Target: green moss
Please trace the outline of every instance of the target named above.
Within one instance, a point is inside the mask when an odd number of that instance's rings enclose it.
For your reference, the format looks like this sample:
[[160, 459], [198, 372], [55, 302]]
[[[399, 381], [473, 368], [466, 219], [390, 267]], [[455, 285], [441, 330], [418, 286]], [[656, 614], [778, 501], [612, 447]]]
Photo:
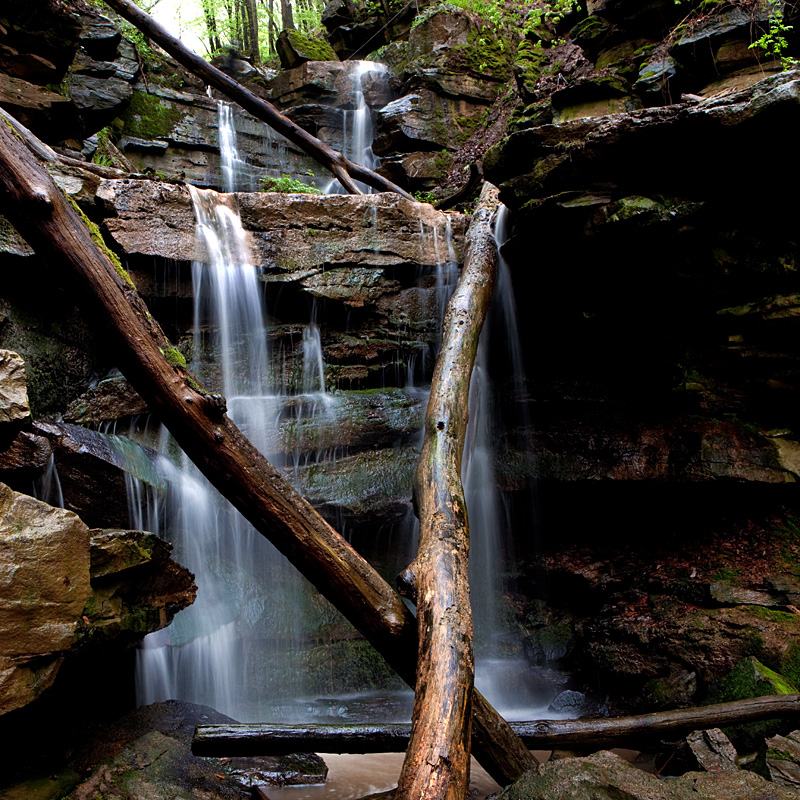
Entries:
[[472, 69], [482, 74], [487, 73], [500, 80], [506, 80], [511, 77], [512, 51], [510, 44], [506, 38], [487, 28], [483, 28], [479, 31], [470, 31], [467, 36], [468, 44], [464, 52], [466, 63]]
[[170, 365], [176, 368], [187, 369], [187, 364], [184, 356], [176, 347], [169, 347], [165, 349], [160, 349], [165, 358]]
[[65, 198], [84, 223], [87, 228], [94, 243], [97, 247], [108, 259], [112, 264], [120, 277], [132, 288], [136, 289], [135, 285], [127, 271], [123, 267], [119, 258], [106, 244], [97, 225], [89, 219], [76, 202], [71, 196], [64, 194]]
[[800, 643], [793, 642], [786, 650], [781, 660], [780, 666], [781, 672], [793, 685], [800, 686]]
[[[769, 695], [797, 694], [797, 688], [785, 677], [771, 670], [754, 657], [750, 656], [741, 661], [731, 672], [713, 684], [708, 694], [707, 703], [718, 703]], [[723, 729], [737, 748], [744, 748], [748, 751], [756, 748], [762, 743], [764, 738], [775, 735], [781, 728], [781, 720], [770, 720], [762, 722], [756, 722]]]
[[316, 61], [338, 61], [339, 59], [336, 53], [327, 41], [304, 35], [295, 29], [286, 31], [289, 42], [294, 49], [305, 58]]
[[161, 98], [142, 91], [134, 91], [130, 104], [123, 115], [124, 130], [127, 135], [148, 140], [157, 139], [168, 136], [183, 116], [179, 109], [164, 105]]

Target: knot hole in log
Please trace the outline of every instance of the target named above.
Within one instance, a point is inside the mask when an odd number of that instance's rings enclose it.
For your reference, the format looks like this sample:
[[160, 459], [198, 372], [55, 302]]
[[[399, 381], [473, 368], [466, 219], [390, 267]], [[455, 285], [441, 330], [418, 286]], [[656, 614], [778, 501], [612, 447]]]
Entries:
[[410, 600], [416, 604], [417, 596], [416, 576], [411, 567], [408, 567], [396, 576], [396, 583], [399, 594], [404, 597]]

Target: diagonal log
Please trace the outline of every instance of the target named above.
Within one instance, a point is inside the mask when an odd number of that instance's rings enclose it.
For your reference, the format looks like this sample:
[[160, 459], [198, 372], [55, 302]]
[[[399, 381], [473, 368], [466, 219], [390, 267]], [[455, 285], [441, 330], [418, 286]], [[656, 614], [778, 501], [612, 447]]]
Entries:
[[415, 497], [420, 524], [419, 552], [400, 578], [416, 598], [419, 639], [416, 689], [410, 741], [399, 780], [395, 800], [464, 800], [468, 788], [471, 729], [471, 705], [474, 671], [468, 570], [469, 530], [465, 499], [461, 479], [461, 465], [468, 415], [469, 386], [480, 333], [492, 297], [498, 260], [491, 230], [491, 219], [498, 206], [498, 189], [486, 182], [467, 233], [467, 252], [462, 275], [446, 311], [442, 344], [435, 367], [425, 421], [423, 446], [415, 484]]
[[[511, 727], [530, 749], [595, 750], [604, 747], [642, 746], [645, 742], [669, 740], [694, 731], [771, 719], [800, 717], [800, 694], [765, 696], [712, 705], [624, 717], [576, 720], [547, 720], [512, 722]], [[192, 743], [192, 752], [202, 756], [268, 756], [309, 751], [337, 753], [400, 752], [407, 749], [411, 727], [406, 724], [360, 725], [276, 725], [223, 723], [197, 726]]]
[[[414, 682], [417, 646], [416, 622], [398, 595], [362, 557], [318, 514], [227, 418], [224, 399], [204, 392], [174, 356], [173, 348], [139, 296], [119, 262], [113, 263], [98, 234], [95, 238], [10, 125], [0, 120], [0, 210], [45, 262], [66, 276], [79, 297], [85, 315], [104, 329], [115, 348], [121, 370], [209, 481], [333, 603], [411, 686]], [[530, 754], [495, 710], [476, 691], [474, 700], [476, 740], [474, 749], [486, 770], [502, 784], [510, 783], [532, 764]]]
[[377, 190], [396, 193], [413, 200], [407, 192], [392, 182], [368, 168], [348, 160], [340, 153], [306, 131], [281, 113], [270, 103], [258, 97], [232, 78], [218, 69], [190, 50], [178, 39], [170, 34], [145, 12], [129, 0], [104, 0], [113, 10], [140, 30], [191, 72], [201, 78], [205, 83], [221, 92], [307, 153], [332, 172], [349, 193], [361, 194], [353, 179], [357, 179]]

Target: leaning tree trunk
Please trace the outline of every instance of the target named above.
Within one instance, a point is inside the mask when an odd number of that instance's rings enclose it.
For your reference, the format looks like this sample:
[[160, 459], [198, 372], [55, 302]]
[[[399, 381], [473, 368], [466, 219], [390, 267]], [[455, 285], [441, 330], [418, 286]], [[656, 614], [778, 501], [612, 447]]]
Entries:
[[416, 598], [419, 644], [415, 700], [410, 741], [396, 793], [396, 800], [464, 800], [469, 782], [471, 701], [474, 673], [468, 570], [469, 531], [465, 498], [461, 480], [461, 464], [468, 417], [469, 386], [480, 333], [493, 292], [498, 258], [491, 233], [491, 218], [498, 205], [498, 190], [486, 182], [467, 234], [467, 253], [461, 279], [447, 307], [442, 345], [435, 368], [425, 420], [423, 446], [414, 490], [420, 523], [420, 541], [417, 556], [401, 577]]
[[[365, 560], [318, 514], [227, 418], [224, 398], [204, 392], [189, 374], [119, 264], [113, 264], [97, 232], [95, 240], [49, 176], [7, 124], [0, 122], [0, 209], [42, 259], [69, 278], [82, 299], [84, 311], [107, 329], [124, 374], [210, 482], [318, 588], [356, 627], [399, 674], [413, 686], [417, 645], [416, 622], [398, 595]], [[474, 750], [489, 773], [500, 783], [509, 783], [535, 762], [508, 725], [477, 691], [474, 696], [475, 739]]]
[[107, 4], [161, 47], [187, 69], [211, 86], [235, 101], [254, 116], [263, 121], [332, 172], [348, 192], [355, 194], [361, 193], [354, 181], [354, 177], [379, 191], [395, 192], [409, 199], [413, 199], [407, 192], [392, 182], [368, 168], [348, 160], [340, 153], [306, 131], [281, 113], [270, 103], [258, 97], [232, 78], [216, 68], [188, 49], [181, 41], [170, 34], [130, 0], [105, 0]]

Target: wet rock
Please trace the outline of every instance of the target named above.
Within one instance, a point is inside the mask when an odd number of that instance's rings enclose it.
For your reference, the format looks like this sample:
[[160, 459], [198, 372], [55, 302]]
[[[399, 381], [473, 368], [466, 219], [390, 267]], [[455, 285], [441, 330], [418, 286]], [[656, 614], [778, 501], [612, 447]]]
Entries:
[[8, 350], [0, 350], [0, 425], [11, 423], [18, 425], [30, 421], [30, 410], [28, 401], [24, 359], [16, 353]]
[[374, 452], [367, 451], [330, 462], [300, 467], [296, 472], [295, 485], [323, 514], [333, 519], [345, 519], [348, 525], [368, 528], [378, 523], [393, 523], [405, 517], [411, 497], [412, 480], [418, 463], [419, 453], [416, 447], [402, 447]]
[[[160, 491], [164, 488], [163, 481], [154, 466], [159, 454], [121, 437], [112, 437], [75, 425], [64, 423], [34, 423], [34, 433], [48, 440], [53, 451], [61, 493], [66, 507], [78, 513], [89, 524], [95, 527], [126, 527], [128, 522], [126, 475], [131, 474]], [[97, 497], [104, 497], [104, 503], [97, 504]]]
[[191, 739], [196, 725], [236, 721], [208, 707], [176, 701], [166, 701], [141, 708], [124, 716], [78, 747], [72, 762], [76, 769], [93, 772], [68, 796], [73, 800], [93, 797], [100, 790], [104, 797], [136, 800], [175, 795], [197, 798], [250, 798], [255, 786], [286, 785], [324, 782], [327, 769], [321, 758], [310, 753], [281, 757], [217, 759], [196, 757], [190, 752]]
[[15, 482], [14, 476], [24, 482], [29, 482], [40, 477], [47, 466], [52, 455], [52, 448], [47, 438], [33, 434], [27, 431], [21, 431], [13, 440], [0, 454], [0, 474], [5, 482]]
[[[397, 195], [381, 194], [358, 196], [333, 195], [329, 196], [241, 193], [237, 197], [243, 225], [251, 234], [257, 262], [276, 274], [294, 274], [305, 278], [308, 270], [365, 264], [375, 269], [407, 265], [437, 265], [447, 255], [437, 251], [436, 242], [446, 242], [448, 224], [453, 234], [455, 261], [460, 257], [465, 216], [439, 213], [429, 206], [410, 202]], [[108, 215], [104, 226], [124, 252], [187, 261], [204, 256], [194, 249], [194, 216], [188, 193], [183, 187], [126, 179], [103, 182], [98, 192], [99, 201]], [[438, 236], [420, 236], [420, 231], [435, 230]], [[357, 281], [352, 292], [358, 293]]]
[[94, 530], [91, 535], [90, 568], [92, 595], [85, 608], [79, 632], [81, 648], [100, 645], [117, 647], [138, 641], [147, 634], [168, 626], [176, 613], [194, 602], [196, 591], [193, 574], [170, 559], [172, 547], [152, 533], [127, 530]]
[[734, 771], [738, 769], [736, 761], [738, 756], [737, 751], [724, 733], [718, 728], [696, 731], [686, 737], [686, 741], [700, 768], [709, 772]]
[[571, 758], [547, 763], [533, 769], [497, 796], [499, 800], [530, 800], [546, 797], [550, 800], [591, 800], [602, 797], [624, 797], [628, 800], [752, 800], [756, 797], [769, 797], [775, 800], [789, 800], [795, 796], [795, 792], [776, 785], [753, 773], [745, 772], [689, 773], [668, 781], [661, 780], [634, 767], [610, 752], [602, 751], [586, 758]]
[[51, 686], [65, 658], [77, 650], [100, 644], [119, 648], [169, 624], [174, 614], [194, 601], [195, 591], [192, 574], [169, 559], [171, 547], [152, 534], [135, 531], [91, 531], [72, 511], [55, 508], [0, 484], [0, 574], [5, 575], [0, 588], [0, 683], [3, 689], [0, 715], [31, 703]]
[[48, 132], [55, 128], [68, 135], [78, 133], [78, 121], [76, 109], [67, 97], [24, 80], [0, 72], [0, 105], [23, 124], [44, 139], [48, 139]]
[[[729, 159], [750, 137], [765, 134], [770, 125], [770, 112], [778, 109], [790, 116], [798, 113], [800, 90], [798, 73], [787, 72], [764, 80], [749, 89], [697, 105], [676, 105], [531, 129], [513, 134], [488, 152], [485, 165], [487, 178], [500, 185], [502, 200], [516, 208], [535, 197], [542, 197], [582, 185], [604, 186], [641, 185], [645, 174], [650, 185], [665, 185], [681, 175], [682, 190], [688, 193], [701, 186], [699, 177], [686, 168], [699, 136], [715, 141], [715, 151], [705, 163], [702, 186], [707, 187], [710, 180], [718, 191], [730, 186]], [[648, 156], [656, 150], [666, 157], [655, 162]], [[784, 166], [795, 171], [799, 165], [791, 160]], [[597, 158], [597, 149], [603, 149], [603, 157]], [[617, 150], [624, 142], [625, 154]]]
[[89, 565], [89, 530], [73, 512], [53, 508], [30, 497], [18, 494], [0, 483], [0, 573], [4, 576], [0, 593], [0, 684], [3, 690], [0, 694], [0, 715], [32, 702], [51, 685], [66, 653], [75, 643], [83, 610], [91, 595]]
[[777, 735], [766, 740], [765, 745], [764, 761], [770, 780], [779, 785], [800, 791], [800, 731], [794, 731], [784, 736]]
[[103, 423], [135, 416], [148, 412], [147, 405], [123, 376], [114, 376], [103, 380], [89, 389], [69, 406], [64, 415], [64, 421], [87, 426], [98, 426]]
[[[772, 695], [797, 693], [797, 689], [787, 679], [767, 667], [753, 655], [742, 660], [727, 674], [714, 683], [709, 689], [708, 702], [715, 703]], [[787, 730], [785, 720], [767, 720], [762, 722], [757, 722], [734, 726], [726, 729], [727, 734], [741, 752], [748, 752], [759, 747], [763, 739]]]

